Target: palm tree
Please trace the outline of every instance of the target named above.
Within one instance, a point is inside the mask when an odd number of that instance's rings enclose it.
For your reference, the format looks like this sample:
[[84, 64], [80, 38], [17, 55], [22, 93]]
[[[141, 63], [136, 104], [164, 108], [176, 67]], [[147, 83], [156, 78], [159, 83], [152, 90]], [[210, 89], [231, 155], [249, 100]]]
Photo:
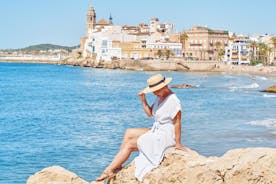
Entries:
[[158, 55], [159, 59], [161, 58], [163, 54], [161, 50], [158, 50], [157, 53], [157, 57]]
[[276, 36], [272, 37], [271, 39], [273, 47], [273, 63], [276, 59], [276, 52], [275, 54], [276, 50], [275, 52], [276, 44]]
[[218, 41], [216, 43], [215, 41], [216, 55], [217, 55], [216, 59], [219, 60], [220, 60], [219, 52], [220, 54], [221, 50], [222, 43]]
[[258, 45], [256, 41], [252, 41], [251, 43], [250, 41], [250, 46], [252, 49], [252, 55], [251, 60], [257, 60], [257, 47]]
[[166, 56], [167, 61], [168, 60], [172, 53], [171, 54], [171, 50], [166, 50], [166, 54], [165, 52]]
[[180, 41], [182, 44], [182, 46], [183, 56], [185, 60], [185, 44], [188, 39], [188, 35], [184, 32], [180, 35]]
[[270, 56], [273, 50], [271, 47], [268, 47], [267, 49], [267, 53], [268, 57], [267, 55], [268, 59], [267, 59], [270, 65], [272, 64], [272, 61], [270, 60]]
[[259, 55], [259, 59], [262, 60], [265, 65], [269, 64], [268, 63], [268, 56], [271, 51], [271, 48], [267, 47], [269, 46], [263, 43], [259, 43], [258, 46], [259, 50], [258, 55]]
[[225, 50], [221, 49], [220, 49], [218, 53], [219, 59], [220, 61], [221, 59], [225, 54]]

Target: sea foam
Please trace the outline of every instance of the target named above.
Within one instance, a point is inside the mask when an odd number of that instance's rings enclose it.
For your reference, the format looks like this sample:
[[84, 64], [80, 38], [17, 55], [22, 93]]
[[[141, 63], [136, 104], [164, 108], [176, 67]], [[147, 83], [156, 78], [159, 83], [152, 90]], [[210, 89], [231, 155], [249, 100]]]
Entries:
[[264, 120], [259, 120], [251, 121], [245, 124], [247, 124], [255, 126], [264, 126], [270, 128], [276, 128], [276, 119], [266, 119]]
[[232, 91], [235, 91], [237, 89], [255, 89], [260, 87], [258, 83], [253, 83], [249, 85], [239, 86], [231, 86], [228, 88]]
[[264, 94], [263, 97], [268, 98], [275, 98], [276, 96], [276, 95], [266, 94]]

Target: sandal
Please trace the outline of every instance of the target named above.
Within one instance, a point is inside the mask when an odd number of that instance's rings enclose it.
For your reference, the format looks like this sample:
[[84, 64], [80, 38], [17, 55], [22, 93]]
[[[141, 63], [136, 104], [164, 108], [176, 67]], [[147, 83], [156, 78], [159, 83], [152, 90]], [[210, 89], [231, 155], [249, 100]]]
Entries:
[[95, 180], [98, 181], [102, 181], [106, 179], [109, 179], [115, 176], [115, 173], [113, 172], [103, 171], [101, 175]]

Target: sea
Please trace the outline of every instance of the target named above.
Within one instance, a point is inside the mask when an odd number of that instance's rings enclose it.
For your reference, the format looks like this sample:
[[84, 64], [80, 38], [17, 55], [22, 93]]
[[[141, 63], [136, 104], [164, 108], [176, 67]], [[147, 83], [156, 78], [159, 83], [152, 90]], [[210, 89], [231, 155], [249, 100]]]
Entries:
[[[95, 179], [110, 162], [118, 150], [126, 129], [136, 127], [151, 127], [153, 119], [147, 117], [143, 110], [137, 93], [146, 87], [146, 81], [148, 77], [159, 72], [99, 69], [62, 65], [11, 63], [0, 63], [0, 184], [25, 184], [29, 176], [49, 166], [58, 165], [70, 170], [89, 182]], [[276, 94], [259, 92], [267, 87], [276, 84], [276, 76], [226, 73], [198, 73], [176, 72], [161, 72], [164, 76], [173, 78], [171, 84], [192, 84], [197, 88], [181, 89], [172, 89], [182, 102], [182, 143], [186, 146], [205, 156], [221, 156], [230, 149], [253, 147], [269, 147], [276, 148]], [[153, 102], [154, 96], [150, 93], [147, 97], [149, 103]], [[126, 164], [132, 161], [138, 153], [133, 153]]]

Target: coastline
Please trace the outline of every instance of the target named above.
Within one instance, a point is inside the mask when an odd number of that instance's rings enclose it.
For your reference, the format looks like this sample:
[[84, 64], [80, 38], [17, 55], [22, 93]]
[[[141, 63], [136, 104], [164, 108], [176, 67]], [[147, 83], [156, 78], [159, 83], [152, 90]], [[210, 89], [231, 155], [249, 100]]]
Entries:
[[186, 61], [179, 59], [159, 60], [161, 59], [149, 60], [126, 60], [128, 59], [109, 61], [103, 61], [97, 62], [90, 58], [77, 58], [69, 57], [63, 60], [56, 60], [27, 59], [21, 58], [12, 59], [8, 59], [0, 58], [0, 62], [25, 63], [55, 64], [64, 65], [69, 65], [76, 66], [97, 68], [112, 69], [132, 70], [139, 71], [169, 71], [192, 72], [217, 72], [238, 73], [242, 73], [262, 75], [276, 75], [276, 66], [255, 66], [235, 65], [231, 65], [216, 61]]

